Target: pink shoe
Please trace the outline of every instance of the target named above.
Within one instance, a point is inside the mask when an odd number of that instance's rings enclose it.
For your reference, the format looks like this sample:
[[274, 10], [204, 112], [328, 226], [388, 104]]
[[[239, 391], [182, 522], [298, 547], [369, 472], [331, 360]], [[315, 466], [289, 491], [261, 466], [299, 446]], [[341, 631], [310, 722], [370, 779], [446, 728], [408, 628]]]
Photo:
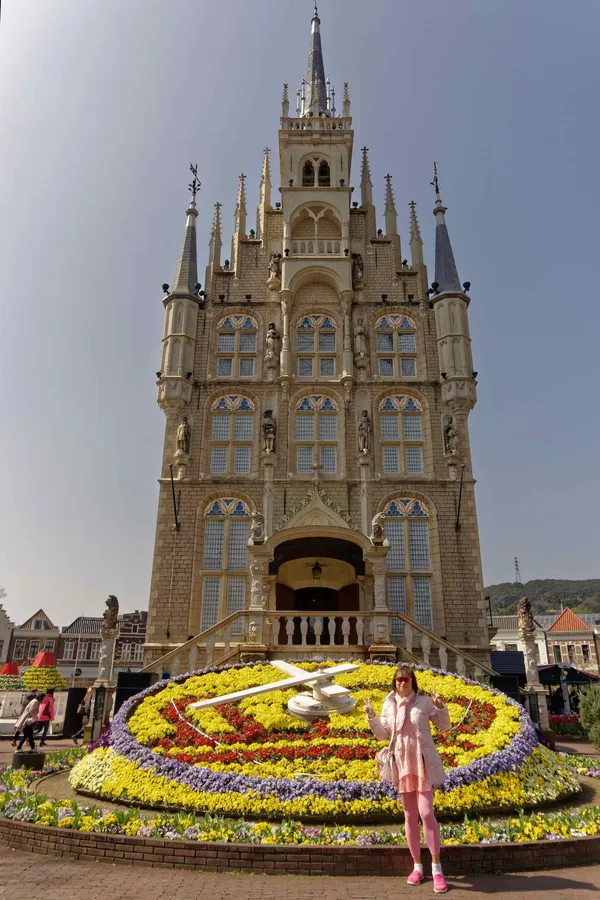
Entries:
[[435, 893], [444, 893], [448, 891], [447, 883], [444, 876], [439, 874], [433, 875], [433, 884]]
[[413, 870], [407, 879], [407, 884], [412, 885], [418, 885], [422, 883], [424, 879], [424, 875], [417, 870]]

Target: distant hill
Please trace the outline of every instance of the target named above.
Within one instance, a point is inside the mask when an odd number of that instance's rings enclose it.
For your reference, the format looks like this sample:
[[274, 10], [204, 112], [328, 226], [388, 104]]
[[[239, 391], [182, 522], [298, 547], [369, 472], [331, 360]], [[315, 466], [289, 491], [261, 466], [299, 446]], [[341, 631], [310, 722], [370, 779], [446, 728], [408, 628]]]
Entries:
[[566, 580], [546, 579], [544, 580], [532, 580], [523, 585], [512, 583], [504, 583], [484, 588], [485, 595], [491, 598], [492, 612], [498, 615], [516, 614], [518, 600], [526, 595], [531, 601], [534, 614], [560, 613], [562, 607], [569, 607], [577, 613], [600, 613], [600, 579], [580, 580]]

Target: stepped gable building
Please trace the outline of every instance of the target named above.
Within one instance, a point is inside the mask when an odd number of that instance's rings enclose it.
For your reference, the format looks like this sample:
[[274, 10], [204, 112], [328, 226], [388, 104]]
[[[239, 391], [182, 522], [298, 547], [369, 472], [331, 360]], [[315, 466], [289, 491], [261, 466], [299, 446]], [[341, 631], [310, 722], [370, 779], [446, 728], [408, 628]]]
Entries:
[[[386, 175], [384, 218], [375, 209], [367, 147], [355, 154], [349, 85], [345, 84], [340, 108], [325, 72], [317, 8], [311, 27], [308, 74], [291, 109], [288, 85], [284, 85], [277, 155], [264, 151], [256, 224], [248, 222], [245, 175], [240, 175], [231, 252], [222, 249], [221, 205], [216, 202], [204, 288], [198, 284], [196, 245], [196, 183], [194, 179], [181, 252], [172, 284], [164, 286], [165, 325], [158, 383], [158, 402], [167, 417], [145, 658], [147, 667], [173, 672], [213, 658], [214, 641], [228, 652], [241, 642], [261, 653], [298, 653], [336, 645], [340, 651], [407, 656], [443, 664], [456, 652], [456, 668], [464, 671], [465, 655], [489, 663], [487, 609], [484, 599], [468, 423], [477, 396], [468, 320], [469, 297], [459, 279], [436, 174], [434, 212], [436, 223], [435, 275], [430, 288], [415, 203], [408, 203], [409, 251], [403, 250], [391, 175]], [[189, 660], [176, 652], [188, 639]], [[174, 498], [180, 527], [174, 529]], [[212, 628], [206, 639], [189, 640]]]

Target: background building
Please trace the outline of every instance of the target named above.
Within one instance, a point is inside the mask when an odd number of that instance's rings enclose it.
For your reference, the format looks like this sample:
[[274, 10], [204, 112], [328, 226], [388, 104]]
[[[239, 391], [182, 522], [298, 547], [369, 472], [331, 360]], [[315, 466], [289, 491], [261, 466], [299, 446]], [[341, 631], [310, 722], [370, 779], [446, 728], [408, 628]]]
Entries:
[[[204, 290], [198, 285], [195, 222], [197, 216], [195, 182], [174, 282], [164, 290], [165, 326], [157, 396], [166, 421], [146, 654], [148, 664], [246, 608], [251, 614], [213, 632], [210, 641], [245, 641], [278, 652], [331, 644], [363, 650], [397, 644], [412, 657], [444, 663], [448, 647], [437, 648], [419, 626], [443, 637], [459, 651], [489, 662], [487, 609], [484, 599], [468, 423], [477, 395], [468, 324], [469, 284], [459, 282], [436, 173], [434, 214], [436, 219], [435, 276], [430, 289], [415, 203], [408, 204], [410, 262], [403, 251], [391, 176], [386, 175], [384, 217], [375, 210], [367, 147], [362, 149], [356, 177], [349, 86], [345, 85], [339, 110], [323, 63], [319, 15], [312, 18], [308, 72], [292, 112], [287, 84], [283, 92], [277, 159], [280, 188], [273, 190], [270, 151], [265, 150], [255, 227], [248, 227], [245, 175], [240, 176], [231, 253], [224, 259], [220, 204], [216, 204]], [[174, 471], [179, 527], [174, 529], [171, 465]], [[171, 656], [170, 671], [190, 662]], [[388, 616], [388, 611], [404, 613], [410, 622]]]
[[[576, 614], [568, 608], [559, 614], [549, 615], [536, 615], [534, 619], [537, 625], [536, 636], [536, 646], [539, 664], [570, 663], [580, 670], [593, 674], [600, 674], [599, 662], [600, 614]], [[496, 651], [524, 651], [525, 647], [518, 633], [518, 616], [493, 616], [494, 634], [490, 641]]]
[[36, 613], [20, 626], [13, 629], [8, 657], [8, 661], [15, 662], [20, 666], [24, 668], [30, 664], [39, 651], [46, 651], [56, 654], [60, 635], [60, 630], [52, 622], [41, 608]]

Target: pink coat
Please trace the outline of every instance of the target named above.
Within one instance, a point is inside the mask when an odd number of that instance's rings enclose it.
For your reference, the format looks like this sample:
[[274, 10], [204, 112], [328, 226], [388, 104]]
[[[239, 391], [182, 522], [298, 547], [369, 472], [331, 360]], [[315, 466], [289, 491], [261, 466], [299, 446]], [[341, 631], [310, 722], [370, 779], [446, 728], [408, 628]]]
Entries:
[[[417, 745], [417, 750], [423, 757], [427, 774], [432, 785], [436, 786], [442, 784], [446, 780], [446, 775], [441, 758], [435, 746], [431, 732], [430, 720], [439, 731], [447, 731], [450, 727], [450, 719], [447, 707], [437, 708], [429, 696], [418, 694], [411, 707], [409, 715], [412, 735]], [[396, 716], [396, 694], [392, 691], [386, 698], [383, 705], [381, 717], [375, 716], [367, 721], [375, 737], [379, 740], [391, 740]]]
[[40, 704], [38, 715], [38, 721], [54, 721], [54, 699], [52, 695], [46, 695]]

